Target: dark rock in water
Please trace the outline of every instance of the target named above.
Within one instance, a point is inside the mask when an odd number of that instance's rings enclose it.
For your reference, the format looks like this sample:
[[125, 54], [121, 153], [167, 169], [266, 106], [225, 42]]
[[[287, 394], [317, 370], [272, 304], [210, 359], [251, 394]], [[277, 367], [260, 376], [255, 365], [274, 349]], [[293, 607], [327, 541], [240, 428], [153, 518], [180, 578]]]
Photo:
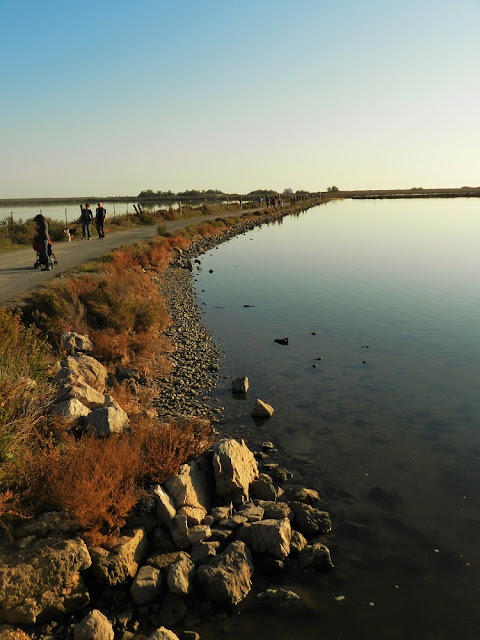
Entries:
[[367, 364], [367, 361], [363, 360], [365, 361], [362, 361], [363, 364]]
[[209, 273], [213, 273], [213, 270], [211, 269], [210, 268]]
[[368, 492], [367, 497], [374, 502], [380, 506], [387, 509], [392, 509], [396, 508], [401, 501], [401, 497], [396, 493], [387, 491], [379, 487], [374, 487]]
[[312, 332], [311, 335], [316, 335], [316, 332]]
[[271, 588], [259, 593], [257, 597], [261, 605], [270, 608], [278, 614], [287, 613], [292, 613], [292, 611], [301, 611], [306, 608], [299, 595], [292, 591], [283, 589], [271, 589]]
[[275, 342], [282, 345], [287, 345], [289, 344], [289, 340], [287, 336], [286, 338], [275, 339], [274, 342]]
[[302, 533], [307, 536], [312, 535], [323, 535], [327, 533], [331, 530], [331, 521], [328, 513], [314, 508], [309, 505], [293, 501], [289, 503], [290, 508], [294, 511], [295, 515], [293, 526]]
[[300, 553], [299, 558], [299, 564], [301, 568], [319, 571], [327, 571], [334, 567], [332, 562], [329, 549], [324, 545], [320, 543], [316, 543], [314, 544], [305, 546]]
[[244, 304], [243, 307], [246, 308], [251, 308], [255, 306], [256, 305], [252, 305]]

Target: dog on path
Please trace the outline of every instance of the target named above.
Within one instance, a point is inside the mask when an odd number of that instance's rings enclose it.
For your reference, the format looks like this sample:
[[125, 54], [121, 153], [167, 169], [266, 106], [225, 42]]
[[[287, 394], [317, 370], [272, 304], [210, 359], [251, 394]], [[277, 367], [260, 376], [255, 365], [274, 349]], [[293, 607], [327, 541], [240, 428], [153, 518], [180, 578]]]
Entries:
[[74, 228], [70, 229], [66, 228], [65, 230], [64, 228], [64, 233], [66, 234], [68, 242], [75, 241], [76, 231], [76, 229]]

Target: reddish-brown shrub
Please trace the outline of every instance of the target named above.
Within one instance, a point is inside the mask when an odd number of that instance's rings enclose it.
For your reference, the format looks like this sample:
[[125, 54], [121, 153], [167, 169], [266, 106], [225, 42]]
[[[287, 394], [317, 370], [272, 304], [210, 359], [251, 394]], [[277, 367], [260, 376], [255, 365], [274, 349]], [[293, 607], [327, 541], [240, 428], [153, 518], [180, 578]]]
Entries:
[[214, 443], [214, 436], [209, 420], [193, 419], [183, 421], [162, 423], [154, 421], [149, 424], [144, 421], [138, 425], [133, 434], [140, 447], [142, 462], [142, 474], [148, 481], [163, 482], [171, 475], [177, 472], [180, 466], [186, 462], [200, 455]]
[[102, 440], [92, 435], [86, 435], [76, 442], [72, 437], [59, 452], [55, 462], [50, 465], [48, 489], [46, 491], [45, 501], [72, 514], [84, 531], [84, 537], [89, 544], [98, 545], [116, 536], [142, 493], [139, 484], [141, 465], [138, 447], [132, 441], [130, 436], [112, 437]]

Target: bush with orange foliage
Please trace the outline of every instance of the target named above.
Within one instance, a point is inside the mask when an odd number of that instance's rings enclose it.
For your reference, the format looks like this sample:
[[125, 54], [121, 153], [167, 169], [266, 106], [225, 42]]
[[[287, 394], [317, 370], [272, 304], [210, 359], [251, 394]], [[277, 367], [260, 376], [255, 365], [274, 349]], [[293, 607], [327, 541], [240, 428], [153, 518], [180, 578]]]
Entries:
[[77, 441], [72, 437], [68, 438], [57, 452], [57, 457], [51, 459], [49, 471], [49, 481], [45, 488], [44, 502], [52, 506], [60, 508], [71, 514], [83, 529], [85, 540], [91, 545], [101, 544], [116, 536], [143, 492], [141, 484], [141, 462], [138, 448], [129, 436], [115, 437], [100, 439], [88, 433]]
[[142, 467], [142, 474], [147, 481], [160, 483], [165, 481], [169, 476], [177, 472], [181, 465], [197, 457], [210, 448], [214, 441], [214, 433], [208, 420], [192, 418], [181, 421], [161, 423], [157, 421], [152, 422], [142, 421], [137, 425], [133, 433], [135, 440], [139, 445], [141, 453]]

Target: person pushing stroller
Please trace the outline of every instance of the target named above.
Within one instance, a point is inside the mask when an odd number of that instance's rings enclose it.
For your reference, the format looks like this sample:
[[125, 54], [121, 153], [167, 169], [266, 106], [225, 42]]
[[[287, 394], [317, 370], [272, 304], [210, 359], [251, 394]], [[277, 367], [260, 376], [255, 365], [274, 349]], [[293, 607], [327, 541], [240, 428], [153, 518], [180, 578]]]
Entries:
[[36, 236], [35, 234], [33, 247], [37, 251], [39, 263], [42, 265], [42, 270], [44, 271], [52, 269], [52, 263], [49, 250], [50, 238], [48, 228], [48, 224], [45, 218], [42, 214], [37, 214], [34, 219], [37, 229]]

